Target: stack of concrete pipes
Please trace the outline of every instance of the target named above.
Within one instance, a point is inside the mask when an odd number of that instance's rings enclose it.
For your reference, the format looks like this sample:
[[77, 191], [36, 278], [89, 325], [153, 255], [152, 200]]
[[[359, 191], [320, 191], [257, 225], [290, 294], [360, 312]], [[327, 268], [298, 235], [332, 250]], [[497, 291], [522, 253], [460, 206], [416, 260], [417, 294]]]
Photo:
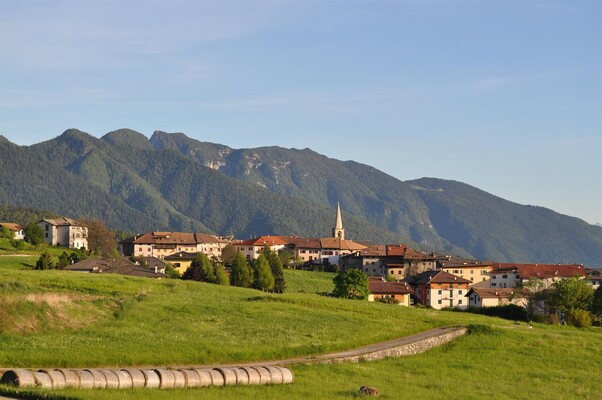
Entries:
[[265, 366], [267, 367], [246, 367], [199, 369], [194, 368], [174, 370], [157, 368], [153, 369], [136, 369], [132, 368], [118, 369], [42, 369], [35, 371], [24, 369], [15, 369], [6, 371], [0, 380], [0, 383], [20, 387], [39, 387], [53, 389], [66, 387], [83, 388], [112, 388], [116, 389], [137, 388], [191, 388], [207, 386], [242, 385], [285, 384], [293, 382], [293, 374], [288, 368]]

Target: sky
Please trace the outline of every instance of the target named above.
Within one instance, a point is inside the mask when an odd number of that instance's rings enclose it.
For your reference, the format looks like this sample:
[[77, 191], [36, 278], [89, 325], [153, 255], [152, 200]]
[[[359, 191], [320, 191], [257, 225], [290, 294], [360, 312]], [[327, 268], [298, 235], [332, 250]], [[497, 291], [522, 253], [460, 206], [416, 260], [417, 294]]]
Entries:
[[514, 202], [541, 206], [594, 223], [602, 223], [602, 1], [572, 0], [444, 0], [184, 1], [122, 0], [70, 1], [0, 0], [0, 135], [21, 146], [52, 139], [72, 127], [99, 137], [118, 128], [131, 128], [150, 137], [154, 131], [181, 132], [196, 139], [241, 148], [277, 145], [288, 148], [309, 148], [333, 158], [366, 163], [402, 180], [431, 177], [461, 181]]

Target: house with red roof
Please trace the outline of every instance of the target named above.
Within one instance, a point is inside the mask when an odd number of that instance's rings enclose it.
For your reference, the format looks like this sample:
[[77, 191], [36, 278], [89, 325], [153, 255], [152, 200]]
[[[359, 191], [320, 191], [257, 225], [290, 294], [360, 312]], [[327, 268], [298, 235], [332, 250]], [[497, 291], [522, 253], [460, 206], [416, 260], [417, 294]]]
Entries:
[[445, 307], [456, 307], [462, 309], [468, 307], [468, 302], [465, 296], [468, 292], [471, 281], [444, 271], [435, 270], [433, 271], [425, 271], [410, 279], [409, 282], [414, 290], [415, 304], [420, 304], [432, 307], [436, 309], [441, 309]]
[[0, 228], [4, 227], [8, 229], [9, 231], [13, 233], [13, 239], [22, 240], [23, 240], [25, 236], [24, 233], [24, 229], [25, 228], [20, 225], [15, 223], [5, 222], [1, 222], [0, 224]]
[[513, 288], [522, 286], [532, 279], [538, 279], [542, 281], [544, 288], [550, 288], [555, 281], [574, 277], [585, 278], [586, 274], [585, 268], [579, 264], [528, 264], [506, 263], [494, 263], [491, 275], [491, 288]]
[[236, 243], [234, 243], [234, 248], [243, 254], [250, 260], [257, 259], [261, 253], [266, 247], [270, 247], [274, 251], [278, 252], [278, 251], [287, 247], [288, 243], [279, 236], [270, 236], [268, 235]]
[[513, 298], [514, 289], [510, 288], [484, 288], [472, 287], [466, 295], [469, 307], [493, 307], [512, 303], [519, 305], [524, 306], [525, 300], [522, 298]]
[[211, 258], [220, 258], [223, 249], [230, 241], [213, 235], [197, 233], [177, 232], [168, 232], [157, 231], [147, 233], [124, 240], [120, 242], [120, 251], [123, 255], [128, 256], [156, 257], [162, 259], [177, 252], [203, 253]]
[[414, 292], [411, 286], [406, 282], [387, 282], [383, 277], [370, 277], [368, 280], [368, 284], [370, 293], [368, 297], [368, 301], [378, 301], [382, 299], [391, 299], [397, 301], [399, 305], [410, 307], [411, 301], [411, 295]]

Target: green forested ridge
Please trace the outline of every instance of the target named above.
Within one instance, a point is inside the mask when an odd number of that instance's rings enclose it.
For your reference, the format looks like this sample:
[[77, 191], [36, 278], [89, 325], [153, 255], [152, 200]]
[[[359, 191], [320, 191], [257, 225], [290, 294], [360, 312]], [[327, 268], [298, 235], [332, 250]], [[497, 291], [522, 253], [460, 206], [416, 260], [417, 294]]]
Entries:
[[590, 225], [576, 218], [565, 216], [544, 208], [515, 204], [462, 183], [428, 178], [403, 182], [369, 166], [351, 161], [344, 162], [329, 158], [308, 149], [299, 150], [274, 147], [235, 150], [222, 145], [197, 141], [181, 133], [173, 134], [156, 131], [149, 141], [143, 134], [127, 129], [114, 131], [99, 139], [72, 128], [55, 139], [28, 147], [17, 146], [6, 140], [0, 140], [0, 203], [48, 210], [74, 217], [92, 217], [101, 219], [113, 228], [131, 232], [157, 230], [209, 231], [220, 234], [233, 234], [242, 238], [264, 234], [291, 234], [305, 236], [329, 236], [334, 220], [333, 208], [340, 200], [348, 238], [391, 243], [404, 242], [427, 249], [499, 261], [600, 264], [602, 257], [602, 228]]

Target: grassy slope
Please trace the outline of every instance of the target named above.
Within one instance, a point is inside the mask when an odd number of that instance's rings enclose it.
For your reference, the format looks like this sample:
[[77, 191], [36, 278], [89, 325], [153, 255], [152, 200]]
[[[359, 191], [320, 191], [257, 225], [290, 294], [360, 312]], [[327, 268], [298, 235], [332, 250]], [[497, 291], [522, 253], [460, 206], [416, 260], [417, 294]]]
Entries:
[[[417, 356], [349, 365], [295, 366], [296, 383], [285, 386], [212, 388], [208, 389], [153, 391], [153, 398], [185, 399], [202, 397], [210, 399], [247, 398], [277, 399], [286, 398], [354, 398], [359, 386], [367, 384], [380, 388], [383, 398], [481, 398], [485, 396], [504, 399], [531, 398], [596, 398], [601, 388], [598, 373], [602, 368], [602, 357], [597, 350], [602, 346], [601, 329], [580, 330], [560, 327], [536, 326], [532, 329], [488, 317], [407, 308], [383, 304], [340, 300], [309, 294], [266, 295], [256, 291], [179, 281], [158, 281], [117, 276], [86, 275], [61, 271], [32, 271], [26, 266], [35, 263], [35, 257], [0, 257], [0, 302], [0, 321], [0, 367], [12, 367], [130, 365], [165, 365], [258, 360], [344, 349], [404, 335], [437, 326], [459, 323], [477, 323], [496, 327], [491, 332], [469, 335], [441, 348]], [[148, 397], [148, 391], [89, 391], [63, 390], [56, 393], [88, 399], [127, 399]], [[311, 272], [286, 271], [293, 287], [312, 287], [316, 278]], [[38, 319], [44, 323], [30, 323], [30, 331], [8, 331], [16, 315], [32, 320]], [[308, 282], [302, 285], [303, 274], [307, 274]]]

